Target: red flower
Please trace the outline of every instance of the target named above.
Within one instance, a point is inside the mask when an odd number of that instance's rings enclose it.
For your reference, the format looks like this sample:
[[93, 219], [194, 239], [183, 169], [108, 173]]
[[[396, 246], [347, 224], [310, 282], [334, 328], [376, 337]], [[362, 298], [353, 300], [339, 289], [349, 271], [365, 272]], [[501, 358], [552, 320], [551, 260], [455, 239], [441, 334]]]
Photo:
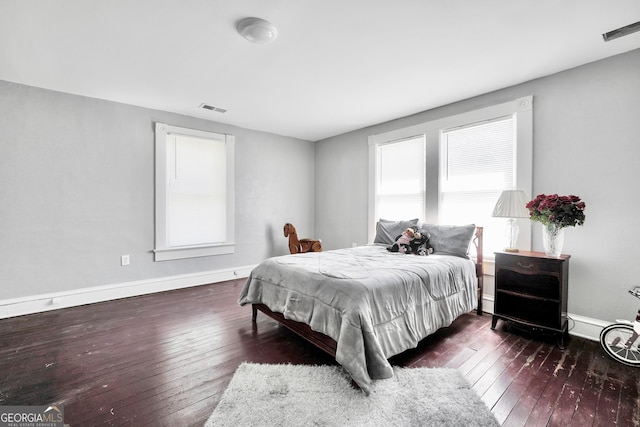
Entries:
[[572, 195], [564, 196], [539, 194], [532, 200], [525, 205], [529, 211], [531, 220], [540, 222], [545, 225], [553, 223], [561, 227], [583, 225], [585, 219], [584, 210], [586, 206], [578, 196]]

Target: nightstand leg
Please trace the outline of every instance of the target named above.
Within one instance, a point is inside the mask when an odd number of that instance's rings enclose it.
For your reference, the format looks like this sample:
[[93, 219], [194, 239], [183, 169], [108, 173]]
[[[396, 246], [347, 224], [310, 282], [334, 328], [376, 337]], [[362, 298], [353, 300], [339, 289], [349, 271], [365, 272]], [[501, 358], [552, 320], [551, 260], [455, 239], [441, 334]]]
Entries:
[[560, 350], [564, 350], [565, 349], [564, 344], [564, 334], [560, 334], [557, 339], [557, 343], [558, 347]]
[[557, 343], [558, 347], [560, 350], [564, 350], [565, 348], [565, 335], [567, 335], [567, 333], [566, 331], [562, 331], [557, 338]]
[[498, 317], [494, 315], [493, 314], [492, 319], [491, 329], [495, 329], [495, 328], [497, 324]]

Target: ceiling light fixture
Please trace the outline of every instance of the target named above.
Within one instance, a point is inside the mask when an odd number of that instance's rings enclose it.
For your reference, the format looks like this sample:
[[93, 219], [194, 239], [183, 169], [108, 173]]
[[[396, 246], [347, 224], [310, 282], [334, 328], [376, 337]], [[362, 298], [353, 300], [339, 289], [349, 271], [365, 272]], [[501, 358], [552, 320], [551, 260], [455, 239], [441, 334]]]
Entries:
[[276, 39], [278, 32], [276, 27], [271, 23], [263, 19], [254, 17], [250, 17], [241, 20], [237, 25], [237, 31], [246, 39], [253, 43], [262, 44], [269, 43]]
[[602, 35], [605, 42], [631, 34], [640, 31], [640, 21], [619, 28], [608, 32], [603, 34]]

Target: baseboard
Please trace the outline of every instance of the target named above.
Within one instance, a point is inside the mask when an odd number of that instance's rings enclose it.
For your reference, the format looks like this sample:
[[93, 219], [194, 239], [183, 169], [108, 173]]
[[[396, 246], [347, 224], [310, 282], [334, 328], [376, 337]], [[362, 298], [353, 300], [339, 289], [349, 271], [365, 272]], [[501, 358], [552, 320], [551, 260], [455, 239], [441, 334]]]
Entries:
[[245, 266], [234, 268], [150, 279], [145, 280], [78, 289], [72, 291], [42, 294], [26, 297], [0, 300], [0, 319], [66, 308], [88, 304], [153, 293], [166, 291], [248, 277], [249, 273], [256, 266]]
[[[575, 314], [568, 313], [569, 323], [569, 333], [570, 335], [579, 337], [594, 341], [599, 341], [599, 336], [602, 329], [612, 323], [601, 320]], [[493, 314], [494, 300], [493, 296], [483, 296], [483, 312], [490, 314]]]
[[[0, 300], [0, 319], [54, 310], [88, 304], [184, 288], [242, 278], [246, 278], [255, 266], [245, 266], [233, 268], [197, 273], [157, 278], [146, 280], [79, 289], [71, 291], [36, 295], [28, 297]], [[569, 334], [598, 342], [600, 332], [609, 322], [569, 313]], [[492, 295], [485, 295], [483, 299], [483, 312], [493, 314], [494, 300]]]
[[580, 337], [594, 341], [599, 341], [600, 332], [601, 332], [603, 328], [613, 323], [601, 320], [570, 313], [568, 313], [569, 321], [569, 334], [571, 335]]

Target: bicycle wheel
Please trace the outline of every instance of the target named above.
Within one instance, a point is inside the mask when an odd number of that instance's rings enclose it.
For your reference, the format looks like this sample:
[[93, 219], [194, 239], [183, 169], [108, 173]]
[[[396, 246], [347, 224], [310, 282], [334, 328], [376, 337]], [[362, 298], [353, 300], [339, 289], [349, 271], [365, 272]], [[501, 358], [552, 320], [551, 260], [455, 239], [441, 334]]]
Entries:
[[619, 362], [631, 366], [640, 366], [640, 350], [638, 346], [640, 340], [636, 339], [627, 349], [627, 343], [634, 333], [633, 326], [626, 324], [618, 323], [607, 326], [603, 329], [600, 335], [600, 343], [608, 355]]

